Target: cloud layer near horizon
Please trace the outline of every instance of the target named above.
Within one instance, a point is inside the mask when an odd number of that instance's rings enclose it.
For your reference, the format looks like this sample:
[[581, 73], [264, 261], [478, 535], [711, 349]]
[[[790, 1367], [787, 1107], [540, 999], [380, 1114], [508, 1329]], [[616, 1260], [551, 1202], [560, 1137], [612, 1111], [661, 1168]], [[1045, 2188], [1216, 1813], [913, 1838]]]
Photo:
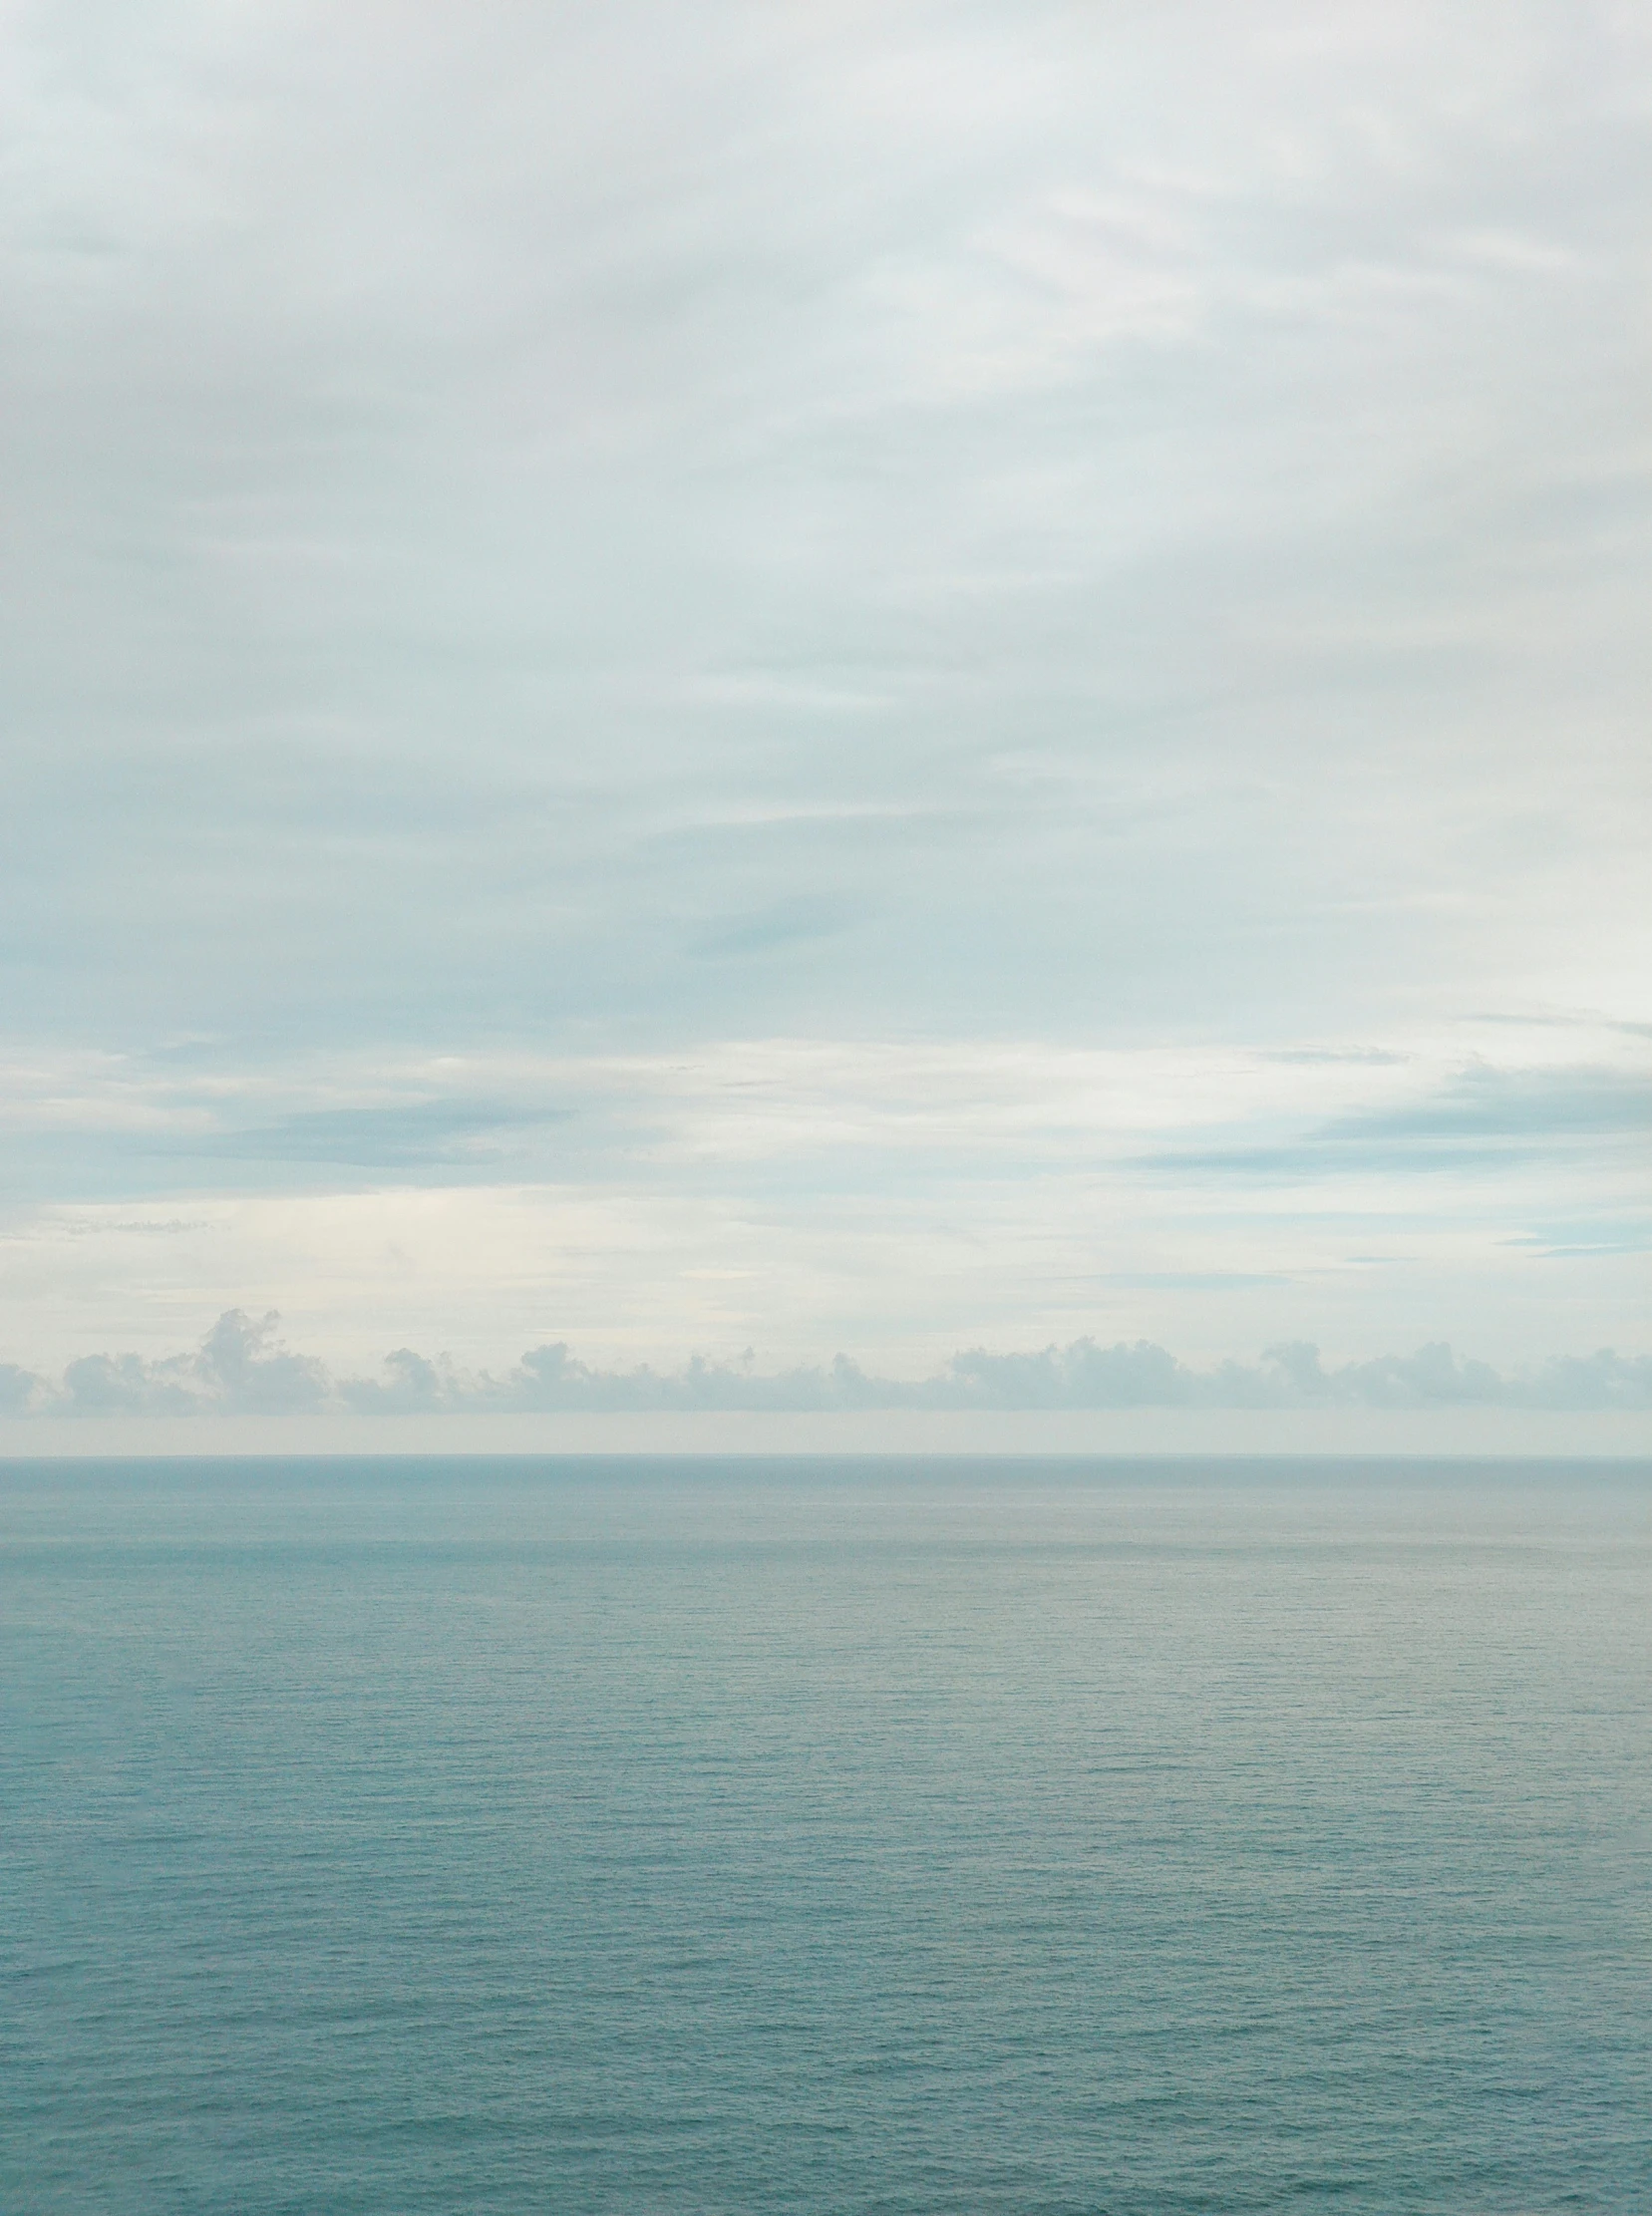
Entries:
[[1588, 1358], [1554, 1357], [1528, 1373], [1505, 1377], [1481, 1361], [1461, 1359], [1444, 1343], [1326, 1369], [1316, 1347], [1301, 1343], [1270, 1348], [1253, 1364], [1230, 1360], [1199, 1370], [1147, 1341], [1103, 1347], [1088, 1339], [1030, 1352], [961, 1351], [933, 1376], [905, 1381], [871, 1374], [842, 1355], [827, 1365], [777, 1372], [696, 1359], [674, 1372], [593, 1369], [560, 1344], [531, 1348], [503, 1375], [470, 1372], [404, 1348], [391, 1352], [375, 1377], [334, 1376], [323, 1363], [280, 1345], [277, 1316], [228, 1311], [193, 1352], [161, 1358], [100, 1355], [79, 1358], [55, 1381], [0, 1364], [0, 1414], [41, 1417], [373, 1416], [597, 1413], [971, 1411], [1347, 1408], [1418, 1410], [1457, 1407], [1579, 1411], [1652, 1409], [1652, 1359], [1601, 1350]]

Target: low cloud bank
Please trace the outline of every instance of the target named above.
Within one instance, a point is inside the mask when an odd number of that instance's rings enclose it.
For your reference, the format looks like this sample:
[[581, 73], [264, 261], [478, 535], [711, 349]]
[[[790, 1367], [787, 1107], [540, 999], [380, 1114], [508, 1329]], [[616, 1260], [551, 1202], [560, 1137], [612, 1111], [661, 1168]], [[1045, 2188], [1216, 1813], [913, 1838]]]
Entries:
[[0, 1415], [62, 1417], [233, 1415], [499, 1413], [1123, 1410], [1153, 1408], [1267, 1409], [1341, 1406], [1392, 1409], [1491, 1406], [1570, 1411], [1652, 1409], [1652, 1357], [1601, 1350], [1587, 1357], [1557, 1356], [1528, 1371], [1504, 1375], [1442, 1344], [1327, 1369], [1314, 1345], [1296, 1343], [1271, 1347], [1254, 1364], [1229, 1361], [1200, 1371], [1147, 1341], [1104, 1347], [1089, 1339], [1027, 1353], [962, 1352], [932, 1376], [911, 1382], [879, 1377], [840, 1355], [827, 1365], [772, 1373], [696, 1358], [681, 1370], [600, 1371], [576, 1359], [564, 1343], [536, 1347], [502, 1376], [474, 1372], [403, 1349], [388, 1355], [377, 1378], [335, 1376], [320, 1361], [284, 1349], [273, 1312], [257, 1320], [238, 1310], [224, 1313], [195, 1351], [160, 1360], [98, 1354], [74, 1361], [56, 1381], [0, 1362]]

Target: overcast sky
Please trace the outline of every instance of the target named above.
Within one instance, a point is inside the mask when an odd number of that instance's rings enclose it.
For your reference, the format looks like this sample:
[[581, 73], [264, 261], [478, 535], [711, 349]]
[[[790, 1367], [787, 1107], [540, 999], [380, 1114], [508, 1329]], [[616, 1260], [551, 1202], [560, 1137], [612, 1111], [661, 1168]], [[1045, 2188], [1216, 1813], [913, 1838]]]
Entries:
[[0, 1358], [49, 1371], [88, 1354], [191, 1347], [224, 1308], [279, 1309], [293, 1344], [349, 1367], [403, 1345], [496, 1367], [549, 1340], [596, 1364], [856, 1361], [917, 1377], [963, 1348], [1151, 1338], [1201, 1364], [1307, 1339], [1348, 1363], [1442, 1339], [1504, 1367], [1648, 1345], [1648, 679], [1652, 672], [1652, 12], [1601, 0], [775, 4], [80, 4], [0, 7], [4, 714]]

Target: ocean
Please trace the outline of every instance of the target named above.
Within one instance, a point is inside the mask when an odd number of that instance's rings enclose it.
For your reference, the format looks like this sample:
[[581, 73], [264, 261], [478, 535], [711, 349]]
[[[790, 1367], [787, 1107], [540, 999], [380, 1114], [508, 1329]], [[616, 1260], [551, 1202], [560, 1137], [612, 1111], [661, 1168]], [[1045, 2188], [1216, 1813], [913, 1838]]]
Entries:
[[1652, 1467], [1602, 1464], [453, 1460], [39, 1463], [0, 1466], [0, 2210], [221, 2216], [555, 2215], [1177, 2216], [1192, 2212], [1652, 2210]]

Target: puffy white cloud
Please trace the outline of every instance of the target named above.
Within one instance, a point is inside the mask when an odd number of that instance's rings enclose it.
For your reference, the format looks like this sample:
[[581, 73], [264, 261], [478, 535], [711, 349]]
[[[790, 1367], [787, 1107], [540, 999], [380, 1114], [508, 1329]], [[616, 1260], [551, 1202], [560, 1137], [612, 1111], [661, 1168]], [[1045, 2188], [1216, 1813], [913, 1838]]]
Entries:
[[333, 1399], [334, 1384], [319, 1361], [286, 1352], [276, 1341], [277, 1317], [272, 1313], [255, 1320], [237, 1309], [222, 1314], [195, 1352], [149, 1360], [135, 1354], [83, 1356], [67, 1366], [59, 1390], [38, 1386], [33, 1400], [40, 1413], [85, 1416], [169, 1416], [208, 1413], [276, 1416], [311, 1412]]
[[361, 1416], [611, 1413], [1289, 1409], [1334, 1406], [1405, 1410], [1505, 1407], [1583, 1411], [1652, 1409], [1652, 1356], [1553, 1357], [1526, 1374], [1504, 1375], [1442, 1344], [1326, 1369], [1315, 1346], [1299, 1344], [1270, 1348], [1260, 1360], [1194, 1368], [1148, 1341], [1104, 1347], [1089, 1339], [1031, 1352], [964, 1351], [932, 1375], [904, 1380], [871, 1373], [841, 1354], [827, 1365], [775, 1372], [697, 1358], [677, 1370], [597, 1368], [558, 1343], [530, 1349], [502, 1376], [475, 1373], [403, 1348], [386, 1356], [381, 1377], [332, 1377], [319, 1362], [284, 1351], [275, 1341], [276, 1318], [223, 1314], [196, 1352], [148, 1361], [136, 1355], [84, 1357], [69, 1365], [58, 1388], [15, 1371], [14, 1412], [56, 1416], [299, 1415], [342, 1410]]
[[0, 1364], [0, 1415], [27, 1415], [45, 1391], [44, 1382], [37, 1375], [14, 1364]]

